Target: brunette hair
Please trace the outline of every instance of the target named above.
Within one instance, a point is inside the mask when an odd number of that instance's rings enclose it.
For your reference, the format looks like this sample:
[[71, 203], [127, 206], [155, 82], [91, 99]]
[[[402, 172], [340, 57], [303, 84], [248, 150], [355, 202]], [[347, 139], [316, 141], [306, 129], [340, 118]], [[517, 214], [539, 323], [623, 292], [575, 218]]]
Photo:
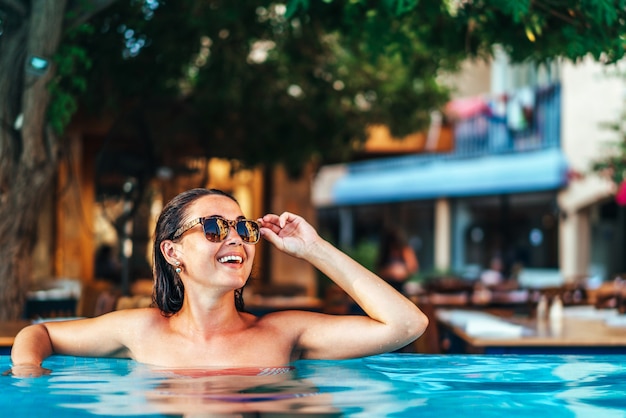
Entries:
[[[175, 232], [182, 226], [185, 220], [188, 208], [196, 200], [205, 196], [214, 195], [227, 197], [238, 203], [232, 195], [217, 189], [195, 188], [181, 193], [172, 199], [163, 209], [156, 224], [153, 250], [155, 283], [154, 284], [153, 301], [165, 316], [171, 316], [181, 309], [184, 299], [184, 286], [179, 276], [175, 271], [174, 267], [167, 262], [160, 249], [160, 244], [165, 240], [172, 240]], [[244, 311], [244, 306], [242, 294], [243, 288], [235, 290], [235, 305], [238, 311]]]

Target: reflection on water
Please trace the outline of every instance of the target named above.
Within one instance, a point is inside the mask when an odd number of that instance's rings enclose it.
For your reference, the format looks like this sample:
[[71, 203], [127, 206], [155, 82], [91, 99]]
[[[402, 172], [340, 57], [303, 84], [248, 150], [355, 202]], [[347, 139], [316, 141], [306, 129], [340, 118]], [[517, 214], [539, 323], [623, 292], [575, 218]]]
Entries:
[[180, 370], [160, 371], [163, 377], [155, 387], [146, 392], [146, 400], [161, 413], [175, 414], [183, 412], [187, 414], [205, 413], [210, 412], [215, 414], [242, 413], [261, 413], [280, 412], [293, 415], [336, 416], [338, 411], [332, 407], [332, 400], [329, 394], [321, 394], [317, 388], [306, 381], [298, 378], [295, 374], [295, 368], [273, 368], [267, 369], [247, 368], [242, 369], [214, 370], [210, 369]]
[[[391, 354], [362, 359], [338, 361], [297, 361], [293, 368], [263, 369], [254, 368], [222, 370], [212, 369], [157, 369], [128, 360], [94, 359], [54, 356], [43, 365], [53, 370], [52, 375], [34, 379], [3, 377], [3, 393], [0, 397], [0, 406], [16, 415], [93, 416], [158, 416], [169, 415], [236, 416], [381, 417], [451, 417], [469, 413], [473, 416], [496, 417], [511, 415], [518, 417], [626, 417], [626, 356], [444, 356], [401, 354]], [[0, 357], [0, 366], [6, 369], [10, 365], [9, 357]]]

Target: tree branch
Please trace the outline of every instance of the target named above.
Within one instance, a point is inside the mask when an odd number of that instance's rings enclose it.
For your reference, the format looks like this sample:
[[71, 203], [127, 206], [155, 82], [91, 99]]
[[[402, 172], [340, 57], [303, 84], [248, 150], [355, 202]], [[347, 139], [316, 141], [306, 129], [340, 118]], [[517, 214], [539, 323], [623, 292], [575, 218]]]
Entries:
[[28, 11], [25, 5], [21, 2], [17, 0], [0, 0], [0, 8], [10, 8], [13, 12], [17, 13], [20, 17], [24, 17], [27, 16]]
[[71, 17], [66, 23], [68, 28], [76, 27], [87, 21], [95, 15], [119, 0], [91, 0], [88, 2], [75, 0], [71, 0], [68, 6], [68, 13]]
[[546, 13], [550, 14], [559, 19], [574, 26], [575, 26], [579, 23], [573, 18], [563, 13], [561, 13], [555, 9], [546, 4], [544, 4], [540, 1], [532, 1], [531, 3], [539, 9], [543, 9]]

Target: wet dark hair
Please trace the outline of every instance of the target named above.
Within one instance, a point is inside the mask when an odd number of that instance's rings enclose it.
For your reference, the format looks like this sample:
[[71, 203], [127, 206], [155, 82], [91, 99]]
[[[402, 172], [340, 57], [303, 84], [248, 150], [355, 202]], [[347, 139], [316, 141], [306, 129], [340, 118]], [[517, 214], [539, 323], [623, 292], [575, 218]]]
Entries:
[[[227, 197], [238, 203], [232, 195], [217, 189], [196, 188], [181, 193], [172, 199], [163, 209], [156, 224], [153, 250], [154, 264], [154, 274], [155, 280], [153, 298], [154, 302], [164, 315], [170, 316], [178, 312], [182, 307], [184, 299], [184, 286], [179, 276], [175, 271], [174, 267], [168, 263], [161, 252], [160, 245], [164, 240], [172, 240], [176, 230], [184, 224], [188, 208], [191, 204], [201, 197], [213, 195]], [[244, 306], [242, 294], [243, 288], [235, 290], [235, 305], [238, 311], [244, 311]]]

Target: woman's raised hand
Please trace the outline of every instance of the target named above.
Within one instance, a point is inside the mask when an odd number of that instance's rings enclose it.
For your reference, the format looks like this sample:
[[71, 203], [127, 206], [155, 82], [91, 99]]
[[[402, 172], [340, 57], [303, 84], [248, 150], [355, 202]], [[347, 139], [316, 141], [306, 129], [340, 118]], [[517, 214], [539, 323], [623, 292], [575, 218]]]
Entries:
[[261, 226], [261, 233], [264, 238], [275, 246], [280, 250], [290, 255], [301, 258], [305, 256], [311, 245], [317, 242], [320, 238], [314, 228], [305, 220], [299, 216], [289, 212], [283, 212], [280, 216], [273, 214], [268, 214], [257, 220]]

